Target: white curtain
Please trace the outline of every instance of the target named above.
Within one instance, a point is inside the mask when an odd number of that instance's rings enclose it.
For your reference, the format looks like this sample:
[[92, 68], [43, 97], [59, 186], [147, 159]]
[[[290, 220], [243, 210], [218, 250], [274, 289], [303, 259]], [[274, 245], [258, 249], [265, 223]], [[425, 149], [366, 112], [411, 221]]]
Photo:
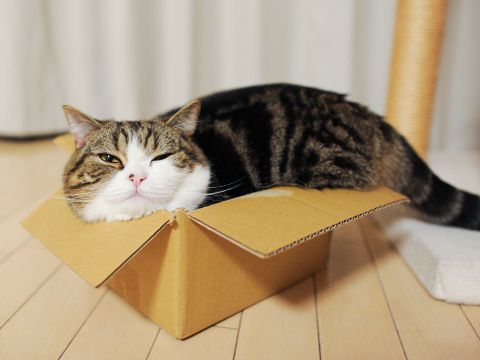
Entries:
[[[396, 2], [390, 0], [111, 0], [0, 0], [0, 136], [21, 136], [53, 133], [66, 130], [61, 105], [67, 103], [97, 118], [133, 119], [149, 117], [194, 98], [214, 91], [260, 83], [283, 81], [304, 84], [350, 94], [350, 99], [362, 102], [378, 113], [384, 113]], [[478, 67], [480, 56], [480, 28], [476, 17], [480, 12], [480, 2], [467, 0], [451, 0], [450, 5], [431, 143], [436, 148], [480, 148], [480, 74]]]

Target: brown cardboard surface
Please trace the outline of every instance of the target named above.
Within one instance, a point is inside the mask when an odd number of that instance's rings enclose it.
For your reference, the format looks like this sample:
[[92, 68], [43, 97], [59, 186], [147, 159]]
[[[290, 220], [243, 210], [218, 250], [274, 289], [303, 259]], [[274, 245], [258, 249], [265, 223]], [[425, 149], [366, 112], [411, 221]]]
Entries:
[[100, 285], [109, 277], [125, 262], [140, 250], [156, 232], [163, 228], [171, 218], [170, 213], [163, 211], [157, 212], [149, 216], [126, 222], [117, 222], [111, 223], [101, 222], [92, 224], [81, 221], [72, 213], [63, 197], [63, 193], [61, 189], [48, 200], [22, 222], [23, 226], [35, 237], [66, 264], [91, 285], [96, 287]]
[[320, 269], [325, 268], [330, 234], [323, 234], [312, 241], [306, 242], [288, 251], [267, 259], [262, 259], [229, 242], [188, 218], [185, 211], [179, 211], [173, 223], [161, 232], [140, 252], [115, 274], [107, 284], [135, 307], [177, 338], [185, 338], [253, 304]]
[[185, 262], [181, 249], [178, 223], [176, 220], [156, 234], [141, 251], [123, 266], [119, 270], [116, 274], [109, 279], [106, 284], [129, 302], [133, 306], [172, 334], [176, 333], [179, 311], [182, 300], [180, 294], [180, 287], [185, 285], [181, 269]]
[[270, 190], [258, 192], [253, 195], [229, 200], [204, 208], [189, 212], [188, 216], [200, 224], [260, 257], [269, 257], [309, 239], [316, 235], [329, 231], [340, 225], [390, 205], [407, 201], [406, 197], [387, 188], [381, 187], [368, 191], [340, 189], [331, 190], [327, 189], [321, 191], [294, 187], [278, 187]]

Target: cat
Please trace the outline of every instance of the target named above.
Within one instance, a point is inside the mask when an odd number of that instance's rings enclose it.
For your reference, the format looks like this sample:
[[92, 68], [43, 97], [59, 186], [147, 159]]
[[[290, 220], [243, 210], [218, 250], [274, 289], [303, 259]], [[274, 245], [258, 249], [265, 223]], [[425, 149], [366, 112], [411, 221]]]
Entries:
[[409, 197], [413, 207], [436, 223], [480, 230], [480, 198], [476, 195], [456, 189], [438, 178], [401, 135], [380, 116], [371, 112], [365, 107], [347, 100], [345, 95], [309, 87], [287, 84], [270, 84], [237, 89], [217, 93], [192, 101], [180, 109], [175, 109], [147, 120], [131, 121], [97, 120], [69, 106], [64, 107], [65, 115], [76, 144], [76, 150], [66, 165], [63, 177], [65, 195], [72, 210], [79, 217], [86, 222], [127, 220], [144, 216], [161, 209], [172, 211], [178, 208], [190, 210], [278, 185], [293, 185], [317, 189], [340, 188], [364, 190], [383, 185]]

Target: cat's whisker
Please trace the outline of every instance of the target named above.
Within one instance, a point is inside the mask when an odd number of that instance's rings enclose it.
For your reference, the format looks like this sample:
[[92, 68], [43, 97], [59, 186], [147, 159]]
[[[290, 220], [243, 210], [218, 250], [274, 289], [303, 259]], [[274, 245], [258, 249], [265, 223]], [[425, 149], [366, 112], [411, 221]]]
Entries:
[[237, 183], [242, 181], [246, 178], [245, 176], [237, 180], [230, 183], [224, 185], [212, 186], [208, 186], [209, 189], [214, 188], [226, 187]]
[[242, 185], [243, 184], [237, 184], [237, 185], [224, 190], [219, 191], [211, 193], [207, 193], [206, 195], [208, 196], [215, 195], [227, 192], [236, 188]]

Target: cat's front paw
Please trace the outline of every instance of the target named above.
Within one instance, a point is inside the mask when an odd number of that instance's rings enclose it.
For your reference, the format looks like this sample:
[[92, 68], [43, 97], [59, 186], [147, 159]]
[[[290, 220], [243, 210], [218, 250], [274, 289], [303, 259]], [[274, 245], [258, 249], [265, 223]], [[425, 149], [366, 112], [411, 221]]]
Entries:
[[112, 215], [108, 215], [105, 220], [108, 222], [119, 221], [127, 221], [132, 219], [132, 216], [124, 214], [110, 214]]

